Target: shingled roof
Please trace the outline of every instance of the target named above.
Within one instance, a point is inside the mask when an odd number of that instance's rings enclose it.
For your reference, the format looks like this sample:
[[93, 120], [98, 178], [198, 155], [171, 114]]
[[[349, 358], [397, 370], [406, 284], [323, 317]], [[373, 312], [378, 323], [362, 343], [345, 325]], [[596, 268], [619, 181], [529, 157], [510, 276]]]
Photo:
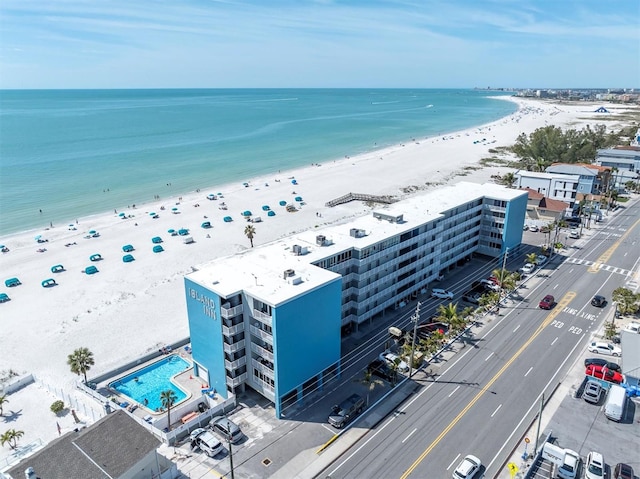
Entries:
[[89, 478], [96, 479], [114, 479], [122, 476], [153, 450], [157, 449], [161, 442], [123, 411], [117, 411], [100, 420], [91, 426], [78, 432], [70, 432], [50, 443], [43, 449], [23, 460], [7, 472], [15, 479], [23, 479], [25, 469], [33, 466], [36, 476], [45, 479]]

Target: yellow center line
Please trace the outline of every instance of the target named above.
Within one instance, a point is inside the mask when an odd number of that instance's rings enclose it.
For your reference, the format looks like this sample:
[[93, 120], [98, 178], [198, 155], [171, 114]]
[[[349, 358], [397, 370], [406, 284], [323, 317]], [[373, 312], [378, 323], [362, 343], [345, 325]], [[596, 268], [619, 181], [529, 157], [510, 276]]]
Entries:
[[608, 261], [615, 251], [631, 232], [640, 222], [640, 218], [629, 228], [627, 230], [619, 239], [596, 260], [588, 269], [588, 273], [597, 273], [602, 265]]
[[423, 452], [409, 468], [402, 474], [401, 479], [406, 479], [425, 458], [466, 414], [475, 404], [490, 388], [507, 369], [526, 349], [537, 337], [576, 296], [575, 292], [570, 291], [560, 300], [554, 309], [532, 335], [508, 361], [503, 366], [493, 377], [477, 394], [469, 403], [451, 422], [440, 434]]

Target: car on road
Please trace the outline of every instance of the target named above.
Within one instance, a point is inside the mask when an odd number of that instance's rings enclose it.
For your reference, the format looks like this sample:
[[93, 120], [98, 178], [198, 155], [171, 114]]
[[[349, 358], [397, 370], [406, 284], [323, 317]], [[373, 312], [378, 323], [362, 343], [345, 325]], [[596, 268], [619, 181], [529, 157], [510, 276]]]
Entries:
[[239, 426], [231, 420], [225, 416], [215, 416], [209, 423], [209, 427], [214, 431], [220, 435], [226, 440], [232, 443], [236, 443], [242, 438], [243, 434]]
[[598, 383], [594, 381], [588, 381], [585, 386], [582, 397], [585, 401], [594, 404], [598, 404], [600, 401], [602, 396], [603, 390], [602, 386]]
[[222, 443], [213, 435], [211, 431], [203, 428], [199, 428], [191, 432], [190, 437], [191, 442], [190, 443], [191, 449], [199, 449], [209, 457], [213, 457], [220, 453], [224, 449]]
[[379, 355], [379, 359], [387, 364], [391, 368], [396, 367], [397, 364], [397, 370], [403, 372], [408, 372], [409, 368], [408, 364], [400, 358], [397, 354], [385, 351]]
[[438, 288], [433, 288], [430, 296], [435, 297], [441, 299], [453, 299], [454, 295], [453, 292]]
[[584, 366], [587, 367], [590, 365], [595, 365], [602, 366], [614, 371], [621, 372], [621, 368], [620, 365], [614, 362], [610, 362], [603, 358], [586, 358], [584, 361]]
[[467, 455], [462, 461], [456, 468], [453, 473], [452, 478], [455, 479], [469, 479], [473, 478], [480, 469], [482, 465], [480, 459], [473, 455]]
[[607, 301], [605, 297], [601, 295], [596, 295], [592, 298], [591, 303], [591, 305], [597, 307], [603, 307], [605, 306]]
[[383, 379], [388, 381], [392, 381], [395, 375], [393, 370], [389, 366], [386, 361], [384, 361], [377, 359], [369, 363], [367, 370], [371, 375], [377, 376]]
[[605, 462], [601, 453], [590, 451], [587, 457], [587, 461], [585, 467], [585, 479], [604, 479], [605, 475]]
[[589, 344], [588, 349], [589, 351], [594, 353], [611, 355], [617, 357], [621, 355], [621, 349], [609, 343], [603, 342], [594, 341]]
[[532, 263], [527, 263], [522, 267], [520, 269], [521, 273], [526, 274], [531, 274], [536, 269], [536, 265]]
[[555, 298], [551, 295], [546, 295], [539, 303], [539, 308], [543, 309], [548, 310], [552, 309], [555, 303]]
[[634, 479], [634, 472], [632, 467], [626, 464], [622, 463], [617, 463], [613, 470], [613, 479]]
[[585, 368], [585, 374], [596, 378], [603, 379], [610, 382], [618, 384], [622, 383], [624, 379], [622, 375], [618, 372], [607, 369], [606, 367], [594, 365], [591, 365]]

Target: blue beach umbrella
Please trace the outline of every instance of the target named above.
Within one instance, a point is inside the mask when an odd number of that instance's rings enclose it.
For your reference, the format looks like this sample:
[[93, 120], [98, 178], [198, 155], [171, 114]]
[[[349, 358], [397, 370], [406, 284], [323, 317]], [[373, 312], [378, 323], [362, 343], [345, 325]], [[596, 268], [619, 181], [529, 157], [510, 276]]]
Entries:
[[171, 234], [175, 232], [175, 229], [168, 229], [167, 232]]
[[279, 200], [279, 205], [282, 206], [286, 206], [287, 202], [283, 200], [281, 200], [280, 202]]
[[96, 230], [91, 230], [90, 229], [89, 234], [95, 234], [96, 232]]
[[119, 213], [120, 218], [121, 217], [123, 217], [126, 215], [124, 214], [126, 213], [123, 212]]

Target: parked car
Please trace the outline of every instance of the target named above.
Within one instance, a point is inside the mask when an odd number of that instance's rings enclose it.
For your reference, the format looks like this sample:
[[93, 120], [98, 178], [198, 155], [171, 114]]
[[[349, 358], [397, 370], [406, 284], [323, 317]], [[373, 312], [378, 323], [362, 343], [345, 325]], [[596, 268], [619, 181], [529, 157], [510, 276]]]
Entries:
[[328, 422], [333, 426], [337, 428], [341, 428], [349, 422], [355, 415], [359, 414], [364, 408], [365, 403], [363, 398], [357, 394], [353, 394], [341, 403], [333, 407], [328, 419]]
[[199, 428], [190, 433], [191, 444], [191, 449], [195, 449], [197, 448], [204, 452], [208, 457], [213, 457], [220, 453], [223, 449], [223, 444], [208, 430], [203, 428]]
[[580, 238], [580, 234], [578, 230], [576, 229], [572, 229], [569, 234], [569, 238], [574, 239], [578, 239]]
[[466, 294], [462, 296], [462, 300], [471, 303], [471, 304], [478, 305], [481, 297], [481, 293], [472, 293], [470, 294]]
[[404, 361], [397, 355], [393, 353], [385, 351], [379, 355], [379, 359], [387, 364], [390, 368], [394, 368], [397, 363], [397, 370], [403, 372], [408, 372], [409, 368], [408, 364]]
[[389, 366], [386, 361], [384, 361], [377, 359], [369, 363], [367, 370], [370, 374], [381, 378], [388, 381], [393, 381], [395, 375], [393, 370]]
[[453, 292], [438, 288], [433, 288], [432, 291], [431, 296], [434, 297], [441, 299], [453, 299], [454, 295]]
[[590, 365], [595, 365], [602, 366], [614, 371], [621, 372], [621, 368], [619, 364], [612, 362], [608, 361], [603, 358], [588, 358], [583, 361], [586, 368]]
[[589, 351], [594, 353], [611, 355], [617, 357], [621, 355], [621, 349], [611, 344], [604, 342], [600, 342], [594, 341], [596, 342], [591, 342], [588, 348]]
[[613, 474], [613, 479], [634, 479], [634, 472], [631, 466], [623, 463], [619, 463], [614, 467]]
[[591, 305], [597, 307], [603, 307], [605, 306], [607, 302], [605, 297], [600, 295], [596, 295], [592, 298], [591, 303]]
[[624, 331], [635, 333], [640, 333], [640, 323], [633, 321], [631, 322], [625, 326]]
[[603, 390], [602, 386], [598, 383], [594, 381], [588, 381], [585, 386], [582, 396], [585, 401], [594, 404], [598, 404], [602, 396]]
[[467, 455], [458, 466], [457, 466], [452, 475], [453, 479], [470, 479], [474, 477], [476, 473], [480, 470], [482, 464], [480, 460], [475, 456], [471, 455]]
[[523, 274], [531, 274], [536, 269], [536, 265], [532, 263], [527, 263], [522, 267], [520, 268], [520, 272]]
[[481, 282], [480, 283], [483, 287], [492, 291], [498, 291], [501, 289], [499, 284], [489, 279], [483, 279], [479, 281]]
[[530, 225], [529, 227], [529, 231], [532, 232], [538, 232], [539, 230], [538, 226], [534, 225]]
[[591, 365], [585, 368], [585, 374], [596, 378], [603, 379], [610, 382], [618, 384], [622, 383], [624, 378], [620, 373], [607, 369], [606, 367], [594, 365]]
[[540, 301], [539, 306], [539, 308], [543, 309], [548, 310], [552, 309], [555, 304], [555, 298], [551, 295], [547, 295]]
[[540, 265], [544, 265], [547, 261], [548, 260], [547, 256], [541, 255], [537, 255], [536, 260], [537, 265], [542, 266]]
[[605, 475], [605, 463], [602, 454], [592, 451], [587, 455], [587, 461], [585, 467], [585, 479], [604, 479]]
[[221, 436], [226, 440], [232, 443], [237, 443], [241, 439], [243, 435], [241, 430], [239, 426], [225, 416], [215, 416], [209, 423], [210, 428]]

